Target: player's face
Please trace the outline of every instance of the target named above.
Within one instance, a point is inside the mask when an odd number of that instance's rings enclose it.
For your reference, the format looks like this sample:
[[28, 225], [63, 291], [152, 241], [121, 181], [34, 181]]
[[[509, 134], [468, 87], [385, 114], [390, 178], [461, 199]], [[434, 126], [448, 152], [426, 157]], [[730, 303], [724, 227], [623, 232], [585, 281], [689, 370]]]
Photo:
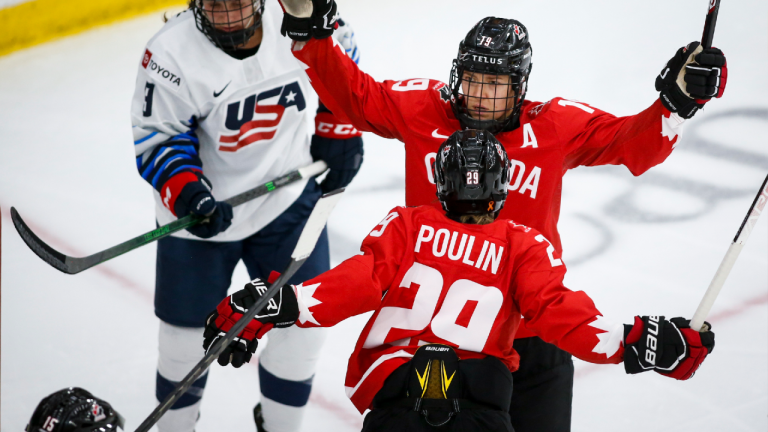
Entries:
[[465, 71], [462, 76], [462, 92], [465, 97], [466, 106], [471, 117], [477, 120], [501, 120], [510, 115], [514, 106], [515, 92], [510, 77], [506, 75], [500, 75], [488, 74]]
[[253, 0], [226, 0], [222, 1], [206, 0], [202, 0], [202, 9], [208, 19], [214, 27], [218, 30], [226, 32], [231, 32], [241, 30], [252, 25], [256, 18]]

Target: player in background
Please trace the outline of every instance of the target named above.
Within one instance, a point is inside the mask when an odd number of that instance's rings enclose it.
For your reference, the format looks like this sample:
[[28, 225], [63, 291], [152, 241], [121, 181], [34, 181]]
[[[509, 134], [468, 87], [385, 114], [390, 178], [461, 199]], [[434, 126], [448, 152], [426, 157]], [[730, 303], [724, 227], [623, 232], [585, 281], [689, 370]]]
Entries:
[[56, 392], [44, 398], [38, 405], [25, 429], [26, 432], [117, 432], [118, 428], [124, 430], [124, 419], [109, 403], [93, 396], [90, 392], [78, 387], [70, 387]]
[[[203, 356], [198, 346], [207, 314], [227, 292], [235, 265], [242, 259], [251, 277], [263, 277], [287, 264], [300, 232], [321, 193], [347, 185], [359, 170], [363, 154], [361, 134], [348, 125], [340, 124], [326, 108], [313, 117], [308, 103], [316, 97], [302, 69], [289, 52], [290, 41], [279, 35], [282, 13], [274, 0], [193, 0], [187, 10], [170, 19], [148, 43], [139, 70], [131, 114], [138, 172], [155, 190], [157, 221], [161, 226], [190, 213], [208, 216], [208, 221], [158, 241], [156, 272], [155, 311], [160, 320], [159, 355], [155, 398], [161, 402]], [[271, 432], [299, 431], [317, 360], [325, 335], [324, 331], [303, 332], [287, 329], [275, 333], [259, 361], [261, 401], [253, 412], [260, 429], [263, 422]], [[221, 201], [313, 162], [323, 159], [331, 169], [321, 185], [312, 178], [277, 190], [234, 208]], [[201, 377], [158, 423], [159, 432], [193, 432], [208, 374]], [[320, 274], [330, 267], [327, 235], [324, 231], [312, 256], [293, 279], [295, 284]], [[334, 35], [359, 59], [350, 26], [341, 25]]]
[[[443, 211], [429, 206], [395, 208], [368, 234], [361, 247], [363, 254], [350, 258], [331, 270], [300, 285], [285, 285], [274, 298], [278, 304], [264, 309], [218, 359], [220, 363], [238, 365], [256, 349], [257, 339], [272, 328], [332, 326], [349, 317], [374, 310], [360, 336], [349, 362], [345, 385], [347, 394], [360, 412], [371, 409], [364, 422], [363, 431], [426, 431], [447, 423], [446, 431], [511, 431], [509, 404], [513, 391], [511, 371], [517, 370], [520, 358], [511, 344], [523, 315], [535, 335], [591, 363], [624, 363], [627, 374], [652, 370], [680, 380], [690, 378], [714, 346], [714, 333], [690, 330], [686, 319], [654, 316], [635, 317], [633, 324], [617, 325], [604, 318], [584, 291], [572, 292], [562, 284], [567, 267], [547, 238], [534, 229], [497, 216], [505, 205], [511, 174], [509, 160], [501, 144], [489, 132], [467, 130], [456, 132], [439, 148], [434, 167], [438, 195]], [[268, 289], [261, 280], [254, 280], [242, 290], [223, 300], [208, 319], [204, 344], [206, 348], [231, 327]], [[543, 416], [550, 412], [546, 404], [530, 406]]]
[[[679, 141], [684, 122], [695, 114], [710, 98], [722, 96], [726, 84], [727, 68], [724, 55], [716, 48], [702, 50], [697, 41], [679, 49], [657, 77], [655, 85], [660, 97], [637, 115], [617, 117], [584, 103], [558, 97], [544, 103], [525, 100], [532, 67], [532, 51], [529, 30], [517, 20], [491, 17], [480, 20], [460, 43], [448, 84], [427, 78], [377, 82], [346, 58], [326, 30], [315, 31], [336, 6], [313, 0], [311, 18], [298, 18], [286, 13], [282, 32], [297, 40], [292, 47], [293, 55], [304, 64], [313, 86], [327, 106], [340, 117], [347, 119], [359, 130], [402, 141], [405, 146], [405, 205], [410, 206], [431, 205], [440, 208], [435, 196], [431, 165], [439, 145], [454, 131], [470, 128], [492, 131], [507, 150], [512, 166], [508, 203], [500, 217], [535, 228], [548, 238], [558, 253], [563, 252], [557, 226], [560, 213], [562, 178], [566, 171], [580, 166], [623, 165], [638, 176], [666, 159]], [[570, 432], [573, 377], [573, 366], [570, 354], [542, 341], [524, 323], [518, 332], [514, 347], [521, 355], [521, 365], [515, 374], [515, 391], [511, 405], [513, 425], [518, 432]], [[309, 0], [281, 0], [289, 13], [291, 4], [309, 4]], [[546, 413], [530, 408], [543, 405], [550, 407]]]

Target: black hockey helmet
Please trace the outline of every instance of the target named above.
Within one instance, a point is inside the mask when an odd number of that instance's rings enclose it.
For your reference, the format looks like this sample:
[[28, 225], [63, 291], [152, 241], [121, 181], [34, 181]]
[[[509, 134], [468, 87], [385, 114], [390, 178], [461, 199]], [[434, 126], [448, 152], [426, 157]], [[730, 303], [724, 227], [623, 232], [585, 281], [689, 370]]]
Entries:
[[[198, 29], [215, 45], [225, 51], [232, 51], [248, 42], [257, 29], [261, 26], [265, 0], [190, 0], [189, 6], [193, 11]], [[225, 30], [221, 28], [235, 27], [235, 30]]]
[[90, 392], [78, 387], [71, 387], [56, 392], [43, 399], [36, 408], [25, 430], [27, 432], [111, 432], [116, 431], [118, 427], [124, 430], [124, 418], [115, 411], [109, 403], [93, 396]]
[[489, 131], [469, 129], [455, 132], [441, 145], [437, 153], [433, 168], [438, 197], [444, 210], [450, 215], [461, 215], [495, 213], [501, 210], [506, 199], [511, 175], [508, 157], [504, 148]]
[[[457, 57], [454, 61], [450, 81], [450, 86], [453, 96], [451, 103], [456, 116], [463, 128], [488, 130], [493, 133], [515, 129], [519, 124], [519, 117], [526, 92], [528, 79], [532, 66], [532, 50], [527, 29], [518, 20], [488, 17], [478, 22], [460, 43]], [[498, 76], [508, 76], [503, 79]]]

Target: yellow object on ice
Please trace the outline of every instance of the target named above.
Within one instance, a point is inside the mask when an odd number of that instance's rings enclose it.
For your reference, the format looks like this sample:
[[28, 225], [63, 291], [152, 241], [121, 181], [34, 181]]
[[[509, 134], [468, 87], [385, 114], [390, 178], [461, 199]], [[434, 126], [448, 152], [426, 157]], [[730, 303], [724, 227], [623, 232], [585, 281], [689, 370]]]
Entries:
[[184, 6], [185, 0], [32, 0], [0, 10], [0, 56], [61, 37], [78, 33], [96, 26], [103, 25], [171, 7]]

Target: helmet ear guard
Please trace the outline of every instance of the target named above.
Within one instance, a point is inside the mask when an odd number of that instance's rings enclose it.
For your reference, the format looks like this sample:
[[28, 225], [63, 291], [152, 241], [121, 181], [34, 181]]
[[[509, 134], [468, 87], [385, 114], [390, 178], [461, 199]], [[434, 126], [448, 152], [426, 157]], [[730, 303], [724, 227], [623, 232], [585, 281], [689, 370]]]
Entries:
[[[217, 3], [222, 4], [225, 9], [214, 14], [213, 10], [204, 9], [204, 0], [190, 0], [189, 7], [193, 11], [197, 28], [215, 45], [219, 48], [225, 51], [233, 51], [246, 44], [262, 24], [262, 18], [264, 10], [264, 0], [258, 0], [240, 1], [244, 4], [248, 3], [252, 10], [249, 14], [242, 16], [241, 20], [237, 21], [219, 22], [213, 22], [215, 16], [220, 13], [228, 17], [230, 11], [227, 11], [228, 4], [228, 0], [206, 0], [206, 3], [216, 4]], [[223, 25], [227, 26], [243, 24], [241, 29], [230, 31], [219, 30], [216, 25]], [[240, 11], [246, 10], [244, 6]]]
[[[477, 23], [460, 43], [457, 56], [454, 60], [449, 84], [453, 97], [451, 103], [455, 115], [463, 127], [469, 129], [481, 129], [496, 133], [516, 128], [519, 124], [519, 118], [526, 92], [528, 78], [532, 68], [532, 49], [528, 38], [527, 29], [517, 20], [487, 17]], [[504, 98], [503, 109], [497, 109], [496, 101]], [[506, 76], [505, 83], [498, 83], [500, 76]], [[493, 89], [493, 95], [488, 96], [489, 89]], [[492, 109], [488, 110], [490, 104]]]
[[440, 146], [433, 167], [434, 177], [437, 188], [437, 196], [447, 214], [452, 216], [473, 215], [496, 213], [503, 208], [507, 195], [507, 189], [511, 177], [508, 157], [503, 147], [490, 132], [479, 130], [465, 130], [455, 132]]

